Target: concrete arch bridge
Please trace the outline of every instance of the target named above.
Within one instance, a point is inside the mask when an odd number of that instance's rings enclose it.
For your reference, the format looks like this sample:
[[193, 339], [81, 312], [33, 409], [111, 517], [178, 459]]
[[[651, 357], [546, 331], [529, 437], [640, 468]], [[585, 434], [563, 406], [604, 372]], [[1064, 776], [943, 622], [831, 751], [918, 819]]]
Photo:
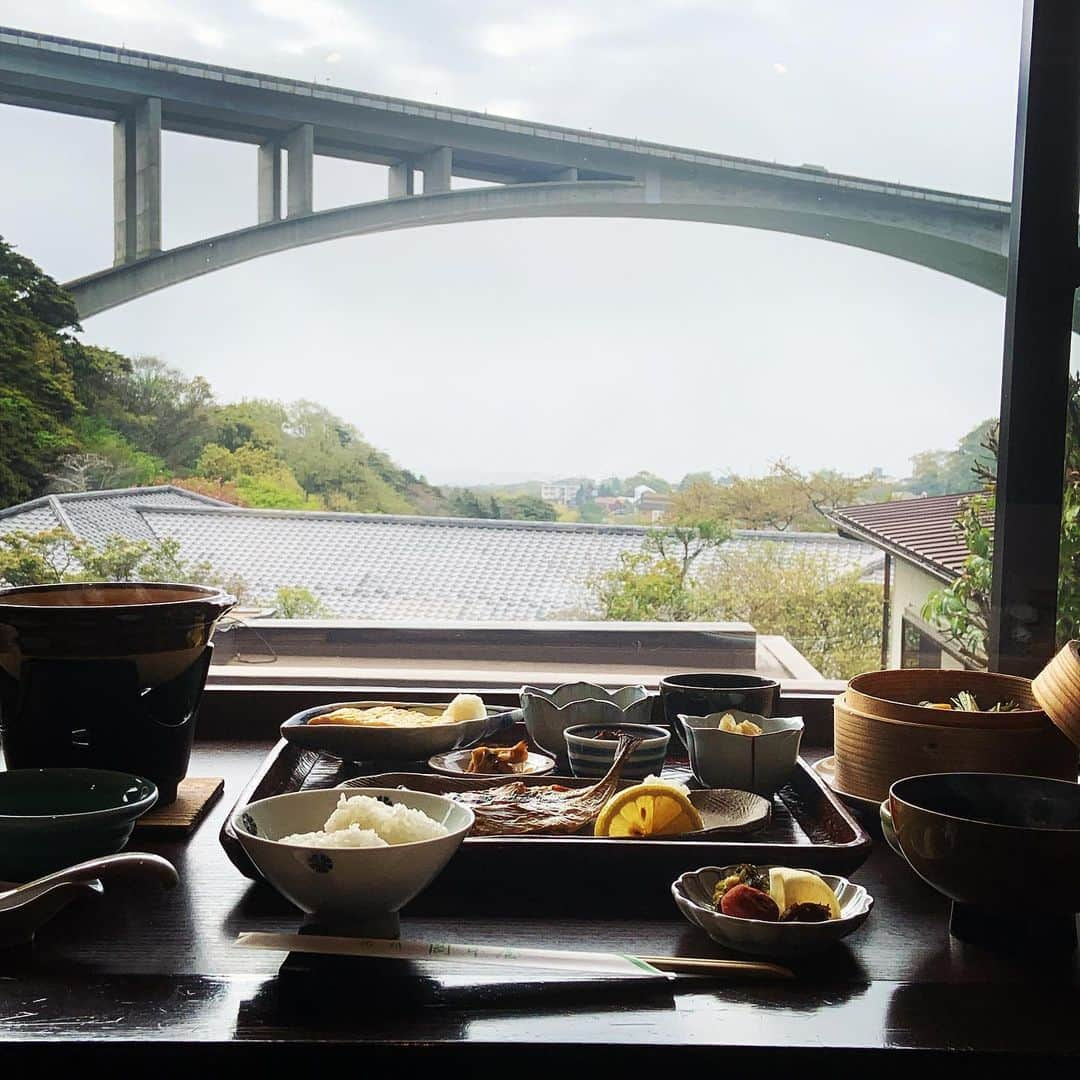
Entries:
[[[530, 217], [620, 217], [694, 221], [777, 231], [848, 245], [922, 265], [1004, 295], [1011, 206], [1005, 202], [837, 174], [816, 165], [789, 166], [452, 109], [0, 27], [0, 102], [112, 121], [114, 134], [114, 263], [106, 269], [66, 283], [85, 318], [203, 274], [291, 248], [346, 237], [431, 225]], [[257, 150], [251, 174], [258, 224], [164, 251], [161, 245], [161, 134], [164, 129], [252, 144]], [[385, 165], [388, 198], [313, 212], [313, 159], [316, 154]], [[491, 186], [452, 189], [453, 177], [482, 181]]]

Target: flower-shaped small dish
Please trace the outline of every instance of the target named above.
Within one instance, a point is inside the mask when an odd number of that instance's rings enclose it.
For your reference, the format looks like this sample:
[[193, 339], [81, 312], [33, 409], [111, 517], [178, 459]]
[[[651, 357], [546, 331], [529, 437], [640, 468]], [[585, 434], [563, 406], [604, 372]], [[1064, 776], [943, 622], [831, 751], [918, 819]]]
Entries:
[[823, 951], [859, 928], [870, 914], [874, 901], [863, 887], [838, 876], [817, 874], [836, 894], [841, 913], [840, 917], [821, 922], [784, 922], [749, 919], [725, 915], [714, 906], [712, 898], [716, 884], [736, 871], [736, 864], [723, 867], [707, 867], [685, 873], [672, 884], [672, 895], [679, 910], [689, 922], [701, 928], [717, 943], [742, 953], [773, 957], [795, 956]]
[[428, 766], [436, 773], [451, 776], [499, 776], [509, 779], [515, 776], [528, 775], [541, 775], [553, 772], [555, 765], [554, 759], [544, 754], [529, 752], [524, 761], [514, 766], [512, 772], [468, 772], [468, 766], [472, 751], [465, 749], [432, 756], [428, 761]]
[[[706, 787], [730, 787], [770, 796], [784, 785], [795, 769], [804, 725], [801, 718], [767, 718], [734, 710], [729, 710], [702, 717], [680, 715], [687, 742], [693, 775]], [[720, 720], [729, 715], [737, 722], [750, 720], [763, 730], [761, 734], [750, 735], [720, 730]]]
[[521, 704], [527, 731], [532, 742], [564, 763], [569, 757], [564, 733], [568, 727], [588, 724], [596, 727], [648, 723], [652, 716], [653, 700], [643, 686], [627, 686], [613, 692], [588, 682], [576, 682], [561, 685], [550, 691], [527, 685], [521, 689]]
[[623, 779], [642, 779], [652, 774], [660, 775], [670, 739], [670, 732], [658, 726], [639, 724], [619, 723], [615, 726], [586, 724], [566, 728], [564, 733], [572, 773], [578, 777], [602, 777], [608, 772], [615, 758], [618, 746], [618, 732], [642, 739], [640, 743], [625, 760], [621, 775]]
[[[264, 879], [301, 910], [337, 923], [363, 920], [395, 913], [424, 889], [438, 875], [457, 850], [475, 819], [471, 810], [444, 796], [392, 788], [372, 788], [357, 792], [350, 789], [326, 789], [295, 792], [263, 799], [236, 809], [231, 822], [242, 847]], [[326, 847], [279, 842], [284, 836], [319, 832], [343, 795], [363, 794], [388, 804], [401, 804], [420, 811], [447, 827], [447, 833], [433, 838], [381, 847]]]

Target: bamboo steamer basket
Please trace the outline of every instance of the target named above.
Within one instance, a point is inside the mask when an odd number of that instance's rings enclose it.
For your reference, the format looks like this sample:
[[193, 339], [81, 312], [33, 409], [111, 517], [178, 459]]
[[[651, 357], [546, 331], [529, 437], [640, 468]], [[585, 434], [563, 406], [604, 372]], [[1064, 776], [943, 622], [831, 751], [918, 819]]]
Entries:
[[[1038, 707], [1029, 681], [993, 673], [907, 669], [869, 673], [853, 679], [847, 692], [834, 702], [837, 788], [852, 795], [877, 801], [885, 799], [893, 782], [911, 775], [960, 771], [1012, 773], [1077, 781], [1077, 749]], [[916, 704], [921, 700], [946, 701], [962, 689], [970, 690], [980, 702], [1012, 700], [1023, 707], [1016, 713], [966, 713], [932, 709]]]

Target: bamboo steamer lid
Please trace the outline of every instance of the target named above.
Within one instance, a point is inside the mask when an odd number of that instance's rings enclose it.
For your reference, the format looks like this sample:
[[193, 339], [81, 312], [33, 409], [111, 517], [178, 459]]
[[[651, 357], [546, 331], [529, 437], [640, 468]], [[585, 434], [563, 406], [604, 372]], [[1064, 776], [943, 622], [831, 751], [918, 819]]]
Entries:
[[[847, 707], [874, 717], [930, 725], [965, 726], [977, 728], [1025, 728], [1031, 731], [1047, 727], [1047, 717], [1032, 691], [1030, 679], [989, 672], [946, 669], [892, 669], [869, 672], [853, 677], [846, 687], [845, 699]], [[1013, 701], [1018, 707], [1015, 711], [992, 713], [988, 711], [965, 712], [954, 710], [930, 710], [919, 703], [924, 700], [947, 702], [964, 690], [973, 692], [979, 702]]]
[[1072, 640], [1066, 644], [1032, 682], [1033, 694], [1051, 720], [1071, 741], [1076, 747], [1080, 749], [1080, 641]]
[[998, 772], [1076, 780], [1076, 749], [1047, 721], [1037, 730], [999, 726], [994, 719], [1008, 714], [988, 714], [987, 726], [980, 728], [935, 723], [919, 724], [874, 716], [852, 709], [843, 694], [834, 701], [835, 725], [836, 784], [839, 789], [859, 797], [879, 801], [887, 797], [891, 783], [908, 776], [944, 772]]

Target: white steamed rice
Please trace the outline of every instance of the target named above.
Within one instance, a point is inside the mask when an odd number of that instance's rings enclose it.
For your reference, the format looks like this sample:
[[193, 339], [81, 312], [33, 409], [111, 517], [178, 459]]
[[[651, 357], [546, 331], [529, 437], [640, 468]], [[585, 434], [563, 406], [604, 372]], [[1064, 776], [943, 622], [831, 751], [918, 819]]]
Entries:
[[342, 794], [336, 808], [327, 820], [322, 831], [294, 834], [280, 838], [279, 842], [311, 847], [356, 848], [381, 847], [430, 839], [446, 835], [449, 831], [445, 826], [421, 811], [401, 804], [388, 805], [370, 796], [360, 795], [349, 798]]

